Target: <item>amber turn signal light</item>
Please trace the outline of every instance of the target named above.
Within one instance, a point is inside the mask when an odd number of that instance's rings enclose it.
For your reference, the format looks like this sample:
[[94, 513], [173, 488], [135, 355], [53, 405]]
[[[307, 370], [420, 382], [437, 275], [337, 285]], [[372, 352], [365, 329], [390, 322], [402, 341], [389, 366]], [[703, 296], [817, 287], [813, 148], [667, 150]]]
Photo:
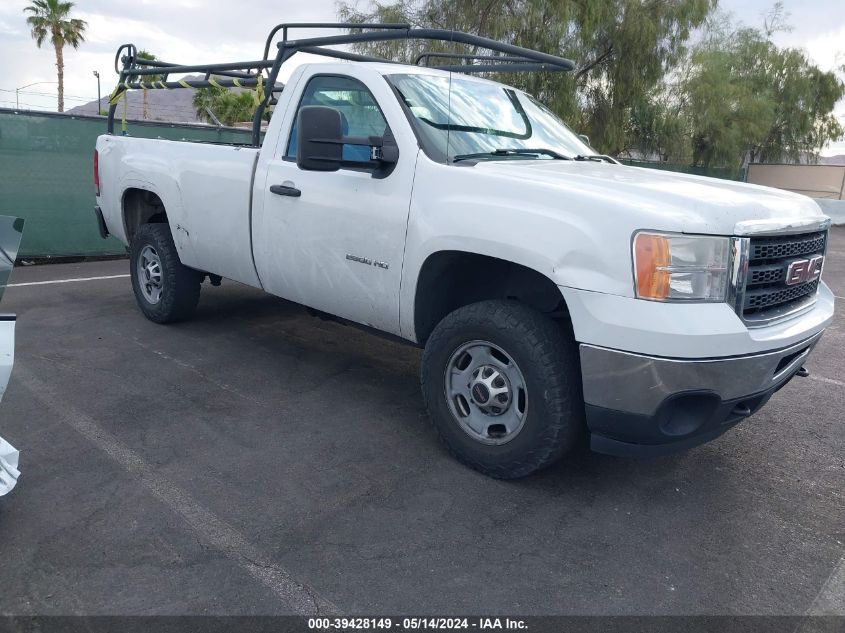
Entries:
[[669, 241], [665, 236], [648, 233], [638, 233], [634, 241], [634, 254], [637, 295], [641, 298], [663, 300], [669, 296], [670, 280], [670, 258]]

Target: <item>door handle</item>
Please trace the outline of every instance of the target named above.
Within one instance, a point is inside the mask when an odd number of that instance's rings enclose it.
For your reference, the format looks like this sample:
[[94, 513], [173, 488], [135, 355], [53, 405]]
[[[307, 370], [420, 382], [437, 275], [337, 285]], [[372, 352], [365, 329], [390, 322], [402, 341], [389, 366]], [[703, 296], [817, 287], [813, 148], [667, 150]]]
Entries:
[[301, 197], [301, 191], [295, 187], [284, 185], [270, 185], [270, 191], [275, 194], [280, 195], [294, 197]]

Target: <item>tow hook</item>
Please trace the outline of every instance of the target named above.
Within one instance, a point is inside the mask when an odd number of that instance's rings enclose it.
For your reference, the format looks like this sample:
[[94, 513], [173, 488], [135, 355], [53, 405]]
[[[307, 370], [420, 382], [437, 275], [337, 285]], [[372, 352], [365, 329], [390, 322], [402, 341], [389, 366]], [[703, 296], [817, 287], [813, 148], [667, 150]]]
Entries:
[[738, 403], [733, 409], [731, 413], [734, 416], [742, 417], [746, 417], [750, 416], [752, 412], [749, 406], [744, 403]]
[[796, 373], [795, 375], [804, 378], [802, 377], [807, 377], [811, 374], [810, 373], [806, 368], [802, 366]]
[[215, 274], [207, 273], [207, 277], [211, 284], [213, 286], [217, 287], [221, 285], [222, 280], [221, 276]]

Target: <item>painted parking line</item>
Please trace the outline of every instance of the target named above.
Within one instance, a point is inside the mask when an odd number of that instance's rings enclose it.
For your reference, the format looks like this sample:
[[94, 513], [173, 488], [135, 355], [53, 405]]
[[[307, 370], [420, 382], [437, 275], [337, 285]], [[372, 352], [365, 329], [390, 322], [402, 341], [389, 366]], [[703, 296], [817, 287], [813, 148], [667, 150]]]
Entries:
[[90, 281], [122, 278], [126, 278], [130, 276], [129, 274], [118, 274], [120, 275], [115, 275], [92, 277], [77, 278], [31, 282], [15, 283], [9, 284], [5, 287], [14, 287], [42, 285]]
[[19, 361], [15, 367], [16, 380], [23, 382], [33, 396], [48, 408], [52, 417], [68, 425], [89, 441], [181, 518], [186, 526], [202, 541], [206, 542], [222, 553], [245, 572], [269, 589], [294, 613], [300, 615], [336, 615], [340, 613], [339, 608], [308, 585], [294, 577], [276, 562], [272, 556], [246, 539], [243, 535], [161, 474], [160, 470], [147, 462], [108, 431], [95, 419], [70, 405], [54, 390], [53, 386], [43, 381]]
[[807, 377], [816, 381], [834, 385], [842, 387], [845, 387], [845, 382], [811, 374]]
[[[838, 563], [834, 568], [828, 579], [820, 590], [807, 613], [808, 616], [845, 616], [845, 557], [842, 557]], [[820, 629], [812, 629], [817, 631]]]

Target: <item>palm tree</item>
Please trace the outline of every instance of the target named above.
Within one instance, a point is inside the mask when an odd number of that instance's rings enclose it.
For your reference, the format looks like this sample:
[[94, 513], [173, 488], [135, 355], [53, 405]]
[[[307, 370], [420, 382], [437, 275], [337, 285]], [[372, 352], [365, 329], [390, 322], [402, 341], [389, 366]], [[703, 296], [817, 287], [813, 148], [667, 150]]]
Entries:
[[63, 48], [67, 45], [71, 45], [76, 50], [84, 39], [84, 33], [87, 26], [86, 22], [79, 19], [69, 18], [70, 12], [74, 6], [73, 2], [54, 0], [32, 0], [32, 5], [25, 7], [23, 12], [32, 14], [27, 18], [27, 22], [31, 28], [31, 33], [39, 49], [49, 36], [55, 50], [58, 82], [58, 112], [64, 112], [64, 69]]
[[197, 89], [194, 93], [192, 100], [192, 104], [195, 110], [197, 119], [211, 123], [213, 116], [209, 114], [209, 110], [213, 113], [221, 97], [226, 93], [226, 88], [211, 86], [209, 87]]
[[[137, 52], [136, 58], [140, 60], [145, 60], [154, 61], [158, 59], [154, 54], [142, 49]], [[142, 117], [144, 121], [148, 118], [148, 88], [143, 88], [143, 104]], [[162, 74], [157, 74], [153, 75], [144, 75], [137, 78], [145, 83], [150, 83], [162, 80], [163, 76]], [[151, 68], [151, 66], [140, 64], [138, 64], [138, 67], [144, 69]]]
[[255, 112], [256, 106], [253, 100], [253, 94], [250, 90], [237, 91], [220, 87], [209, 87], [196, 90], [192, 102], [195, 109], [197, 118], [210, 123], [220, 121], [223, 125], [230, 126], [238, 122], [246, 122], [252, 120]]

